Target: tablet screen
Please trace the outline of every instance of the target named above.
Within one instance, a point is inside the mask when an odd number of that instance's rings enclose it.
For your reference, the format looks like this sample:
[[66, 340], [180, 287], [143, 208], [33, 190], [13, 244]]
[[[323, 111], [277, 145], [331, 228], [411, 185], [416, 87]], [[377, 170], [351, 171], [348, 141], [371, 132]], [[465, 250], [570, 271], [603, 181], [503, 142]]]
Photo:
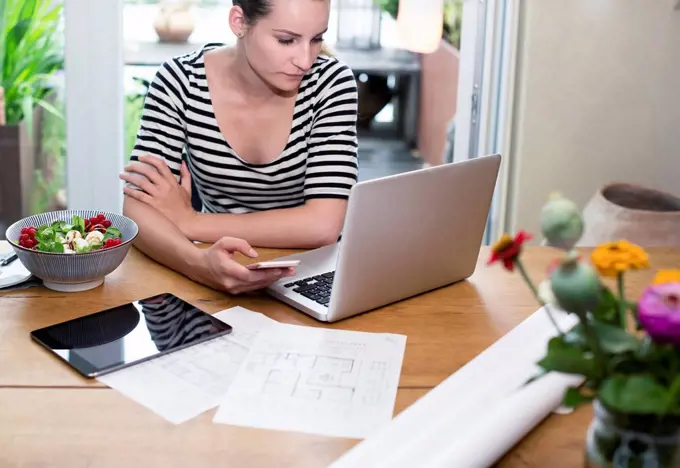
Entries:
[[166, 293], [130, 303], [34, 331], [30, 335], [38, 342], [56, 354], [85, 376], [94, 377], [232, 332], [231, 327], [174, 295]]

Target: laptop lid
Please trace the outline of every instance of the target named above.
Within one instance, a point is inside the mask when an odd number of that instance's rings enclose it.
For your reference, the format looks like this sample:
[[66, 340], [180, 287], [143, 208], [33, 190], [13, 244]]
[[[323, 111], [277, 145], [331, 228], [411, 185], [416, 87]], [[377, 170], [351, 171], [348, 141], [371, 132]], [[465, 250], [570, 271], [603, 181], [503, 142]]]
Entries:
[[422, 169], [357, 184], [351, 192], [329, 309], [329, 321], [334, 321], [366, 311], [467, 278], [474, 272], [483, 238], [501, 161], [499, 154]]

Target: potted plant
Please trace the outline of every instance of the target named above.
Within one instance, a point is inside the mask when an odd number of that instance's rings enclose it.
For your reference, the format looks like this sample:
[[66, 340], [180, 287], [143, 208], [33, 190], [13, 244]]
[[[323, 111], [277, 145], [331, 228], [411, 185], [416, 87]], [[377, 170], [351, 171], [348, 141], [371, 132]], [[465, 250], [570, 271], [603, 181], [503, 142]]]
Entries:
[[533, 284], [522, 264], [522, 245], [532, 236], [521, 230], [515, 237], [505, 234], [493, 247], [489, 263], [501, 262], [507, 270], [519, 272], [547, 314], [563, 313], [574, 314], [578, 319], [577, 325], [568, 330], [557, 330], [557, 335], [548, 342], [545, 354], [538, 364], [545, 373], [557, 372], [583, 376], [583, 386], [571, 388], [564, 395], [564, 405], [574, 407], [585, 403], [594, 405], [594, 416], [586, 435], [586, 467], [680, 467], [680, 270], [660, 270], [638, 299], [632, 299], [626, 293], [626, 277], [631, 271], [650, 268], [648, 255], [643, 248], [625, 240], [606, 242], [595, 247], [587, 257], [573, 248], [585, 230], [583, 218], [573, 202], [559, 195], [553, 195], [543, 208], [541, 215], [541, 231], [547, 243], [562, 250], [564, 254], [549, 266], [546, 278], [539, 285]]
[[47, 100], [53, 91], [48, 80], [63, 66], [63, 56], [57, 35], [63, 5], [52, 0], [0, 0], [0, 86], [3, 90], [4, 106], [1, 110], [0, 127], [0, 165], [3, 169], [0, 175], [0, 225], [8, 224], [22, 217], [29, 209], [30, 189], [35, 161], [34, 125], [39, 109], [43, 108], [56, 114], [60, 114]]

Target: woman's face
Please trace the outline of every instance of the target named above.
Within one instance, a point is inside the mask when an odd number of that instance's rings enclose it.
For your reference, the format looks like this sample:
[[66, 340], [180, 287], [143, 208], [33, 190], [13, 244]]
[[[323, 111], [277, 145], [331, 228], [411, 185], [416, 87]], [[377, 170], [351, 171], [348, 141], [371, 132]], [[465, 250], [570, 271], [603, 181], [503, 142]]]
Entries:
[[255, 24], [247, 27], [242, 41], [248, 62], [257, 74], [272, 87], [287, 92], [297, 90], [304, 74], [309, 70], [319, 54], [323, 40], [323, 35], [328, 28], [329, 12], [329, 0], [272, 0], [269, 14], [257, 20]]

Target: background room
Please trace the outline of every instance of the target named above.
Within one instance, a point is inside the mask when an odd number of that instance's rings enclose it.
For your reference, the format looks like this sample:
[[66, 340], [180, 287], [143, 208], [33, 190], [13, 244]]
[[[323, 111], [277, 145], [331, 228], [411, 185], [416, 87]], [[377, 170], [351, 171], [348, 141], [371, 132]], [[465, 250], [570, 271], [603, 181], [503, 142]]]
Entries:
[[[617, 181], [669, 193], [662, 196], [677, 220], [678, 170], [678, 98], [672, 91], [680, 56], [678, 41], [680, 13], [674, 0], [618, 2], [614, 0], [560, 2], [556, 0], [427, 1], [405, 0], [333, 0], [327, 43], [331, 50], [354, 70], [360, 87], [360, 178], [364, 180], [497, 152], [504, 157], [484, 242], [494, 241], [503, 231], [537, 230], [538, 209], [552, 191], [561, 191], [583, 208], [597, 198], [605, 185]], [[226, 24], [230, 0], [117, 0], [95, 5], [88, 0], [6, 0], [5, 17], [19, 5], [42, 5], [29, 20], [30, 32], [17, 50], [1, 42], [5, 63], [2, 79], [6, 125], [0, 125], [2, 172], [0, 176], [0, 237], [11, 222], [32, 213], [94, 204], [106, 210], [120, 211], [122, 196], [117, 175], [129, 155], [139, 120], [146, 85], [161, 61], [209, 42], [235, 42]], [[46, 47], [35, 48], [36, 38], [50, 38]], [[6, 18], [4, 36], [12, 25]]]
[[[57, 14], [39, 9], [31, 20], [32, 26], [52, 38], [47, 52], [30, 48], [30, 37], [26, 46], [32, 62], [57, 62], [47, 70], [34, 69], [30, 73], [47, 72], [50, 79], [45, 85], [47, 97], [41, 102], [34, 102], [35, 128], [31, 138], [22, 143], [5, 141], [5, 146], [14, 145], [13, 155], [18, 161], [0, 176], [3, 187], [0, 214], [0, 231], [3, 235], [7, 225], [25, 215], [71, 207], [85, 196], [115, 210], [121, 204], [116, 169], [128, 161], [138, 128], [147, 87], [160, 64], [171, 57], [190, 52], [207, 43], [235, 44], [236, 40], [227, 23], [231, 0], [122, 0], [106, 4], [107, 11], [94, 10], [87, 0], [71, 0], [65, 5], [59, 0], [51, 3], [59, 8]], [[360, 180], [382, 177], [441, 163], [445, 160], [455, 115], [463, 0], [448, 0], [423, 19], [434, 32], [404, 40], [403, 28], [418, 28], [421, 24], [398, 23], [399, 0], [333, 0], [325, 42], [330, 50], [353, 69], [359, 85]], [[11, 109], [18, 94], [10, 91], [21, 86], [6, 76], [3, 80], [8, 91], [6, 106]], [[28, 122], [17, 113], [9, 123], [25, 130]], [[21, 58], [9, 56], [7, 60], [21, 64]], [[92, 37], [86, 46], [79, 38]], [[88, 88], [95, 94], [84, 100]], [[10, 4], [21, 4], [20, 0], [9, 0]], [[91, 111], [107, 107], [107, 112]], [[31, 0], [37, 5], [45, 2]]]

